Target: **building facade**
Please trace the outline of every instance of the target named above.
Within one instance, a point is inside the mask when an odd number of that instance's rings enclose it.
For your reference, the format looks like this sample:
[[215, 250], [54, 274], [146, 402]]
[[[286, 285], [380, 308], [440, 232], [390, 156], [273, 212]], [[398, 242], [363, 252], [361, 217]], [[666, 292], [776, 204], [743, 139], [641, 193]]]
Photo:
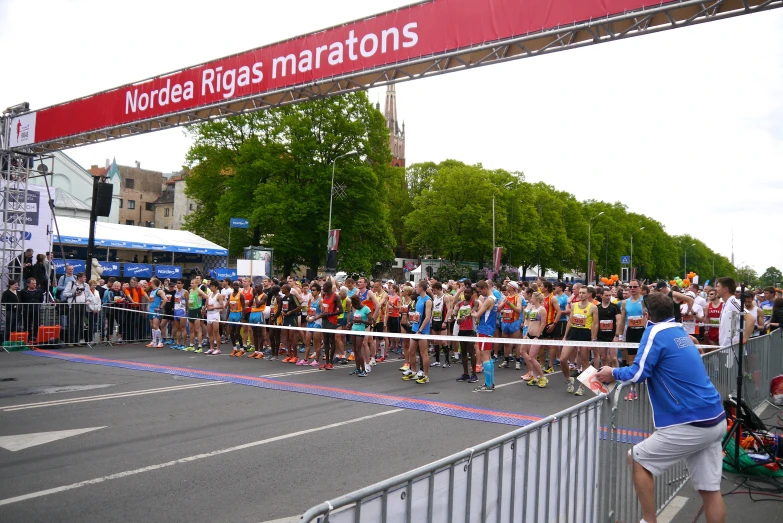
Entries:
[[187, 197], [185, 193], [186, 179], [188, 172], [186, 169], [171, 176], [164, 182], [164, 189], [160, 197], [154, 202], [155, 214], [155, 227], [160, 228], [177, 230], [181, 230], [186, 216], [197, 209], [197, 203]]
[[121, 182], [119, 218], [119, 224], [155, 227], [155, 202], [161, 197], [164, 180], [162, 172], [143, 169], [140, 166], [140, 162], [136, 162], [136, 167], [118, 165]]
[[394, 83], [387, 86], [385, 101], [384, 115], [386, 120], [386, 125], [390, 133], [390, 149], [393, 157], [391, 165], [397, 167], [405, 167], [405, 125], [404, 121], [399, 126], [399, 121], [397, 117], [396, 94]]

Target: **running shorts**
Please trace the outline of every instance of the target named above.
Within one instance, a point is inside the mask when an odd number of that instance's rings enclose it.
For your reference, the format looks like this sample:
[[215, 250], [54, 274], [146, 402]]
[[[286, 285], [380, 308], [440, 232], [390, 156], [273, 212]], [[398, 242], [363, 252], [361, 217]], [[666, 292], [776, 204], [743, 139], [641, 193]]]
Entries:
[[387, 320], [387, 329], [389, 333], [399, 334], [401, 325], [400, 324], [400, 317], [389, 317]]
[[599, 331], [597, 337], [598, 341], [603, 342], [613, 342], [614, 336], [615, 335], [614, 331], [609, 332]]
[[208, 325], [209, 325], [216, 321], [220, 321], [220, 312], [218, 311], [208, 311], [207, 313], [206, 320]]
[[568, 336], [568, 341], [576, 341], [591, 342], [592, 338], [591, 330], [586, 328], [570, 328]]
[[174, 317], [177, 319], [181, 319], [186, 317], [186, 314], [184, 309], [175, 309], [174, 312]]
[[284, 326], [293, 327], [298, 327], [299, 325], [299, 319], [297, 315], [290, 315], [292, 316], [287, 316], [283, 317], [283, 324]]
[[384, 326], [382, 322], [378, 323], [376, 323], [373, 328], [373, 332], [379, 333], [383, 333], [384, 331]]
[[192, 309], [188, 310], [188, 319], [190, 322], [194, 322], [202, 317], [201, 316], [202, 309], [200, 308], [196, 309]]
[[151, 320], [160, 319], [160, 314], [156, 312], [151, 312], [148, 312], [149, 319]]
[[248, 314], [248, 319], [247, 321], [252, 324], [259, 324], [263, 323], [263, 312], [259, 311], [260, 312], [252, 312]]
[[[493, 347], [494, 344], [490, 342], [486, 342], [482, 341], [483, 342], [478, 342], [477, 350], [484, 351], [490, 351], [494, 348]], [[480, 338], [485, 338], [492, 339], [493, 337], [491, 336], [479, 333], [477, 336]]]
[[[625, 341], [628, 343], [639, 343], [641, 340], [644, 333], [645, 329], [636, 329], [626, 328]], [[626, 349], [629, 356], [630, 355], [636, 355], [638, 352], [638, 347], [635, 347]]]
[[[347, 326], [347, 316], [345, 315], [344, 314], [342, 318], [338, 318], [338, 323], [336, 324], [340, 327], [344, 327]], [[324, 324], [327, 323], [326, 319], [325, 321], [324, 319]]]
[[442, 331], [444, 328], [444, 323], [441, 319], [440, 321], [433, 320], [431, 324], [431, 326], [432, 330], [437, 331]]
[[233, 322], [241, 322], [242, 320], [242, 313], [240, 312], [230, 312], [228, 317], [228, 321]]
[[521, 323], [521, 319], [517, 319], [516, 321], [510, 322], [501, 322], [501, 329], [504, 334], [512, 334], [518, 332], [520, 329]]
[[476, 335], [475, 331], [471, 330], [460, 330], [458, 334], [458, 336], [465, 337], [475, 337]]

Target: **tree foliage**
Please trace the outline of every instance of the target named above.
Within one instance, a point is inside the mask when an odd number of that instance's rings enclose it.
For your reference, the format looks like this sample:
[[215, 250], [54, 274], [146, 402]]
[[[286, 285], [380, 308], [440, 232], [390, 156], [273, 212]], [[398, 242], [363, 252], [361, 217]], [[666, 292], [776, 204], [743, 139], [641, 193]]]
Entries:
[[783, 274], [780, 270], [773, 266], [766, 269], [764, 273], [759, 277], [759, 281], [760, 285], [765, 286], [769, 286], [780, 287], [781, 282], [783, 282]]
[[[306, 264], [313, 268], [325, 262], [332, 170], [334, 165], [335, 183], [345, 187], [345, 198], [334, 198], [331, 221], [333, 229], [341, 229], [339, 266], [346, 271], [370, 273], [376, 262], [393, 259], [394, 238], [389, 205], [389, 187], [398, 186], [403, 175], [390, 166], [389, 136], [382, 115], [369, 102], [365, 93], [354, 93], [238, 116], [194, 126], [190, 131], [194, 141], [186, 159], [192, 167], [185, 193], [200, 204], [198, 210], [186, 218], [185, 227], [222, 245], [227, 245], [227, 230], [230, 217], [244, 217], [250, 220], [250, 230], [232, 230], [230, 253], [237, 256], [245, 245], [262, 243], [275, 249], [276, 262], [288, 273], [294, 264]], [[356, 155], [337, 158], [350, 151], [358, 151]]]

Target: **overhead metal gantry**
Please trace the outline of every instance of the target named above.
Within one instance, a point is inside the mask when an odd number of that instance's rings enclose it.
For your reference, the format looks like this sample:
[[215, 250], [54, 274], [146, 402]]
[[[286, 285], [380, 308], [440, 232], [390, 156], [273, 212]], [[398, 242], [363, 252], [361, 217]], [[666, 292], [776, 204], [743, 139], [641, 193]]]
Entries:
[[[379, 86], [546, 54], [670, 30], [783, 7], [783, 0], [690, 0], [668, 3], [658, 6], [559, 27], [535, 33], [480, 44], [423, 58], [391, 64], [380, 67], [244, 97], [151, 118], [76, 134], [34, 144], [26, 148], [27, 152], [41, 153], [64, 149], [246, 113], [329, 96], [357, 91]], [[482, 4], [476, 1], [475, 6], [479, 9]]]

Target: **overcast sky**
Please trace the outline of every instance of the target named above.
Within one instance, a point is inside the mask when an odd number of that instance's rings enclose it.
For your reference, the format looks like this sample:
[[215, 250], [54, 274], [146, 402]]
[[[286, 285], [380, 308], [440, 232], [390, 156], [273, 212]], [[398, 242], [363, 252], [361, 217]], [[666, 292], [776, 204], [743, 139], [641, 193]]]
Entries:
[[[775, 224], [783, 220], [783, 9], [758, 14], [535, 58], [521, 60], [397, 85], [398, 116], [406, 122], [407, 164], [451, 158], [488, 167], [524, 171], [528, 182], [542, 180], [583, 199], [622, 201], [630, 211], [645, 214], [663, 223], [670, 234], [692, 234], [729, 258], [733, 226], [735, 262], [753, 266], [760, 274], [771, 265], [783, 268], [783, 235]], [[232, 1], [138, 1], [132, 2], [0, 0], [0, 47], [8, 53], [0, 90], [0, 108], [28, 100], [34, 110], [411, 3], [391, 0], [346, 0], [282, 2]], [[86, 168], [116, 157], [117, 163], [170, 172], [181, 168], [189, 142], [180, 128], [66, 151]], [[383, 103], [383, 90], [371, 90], [369, 99]]]

